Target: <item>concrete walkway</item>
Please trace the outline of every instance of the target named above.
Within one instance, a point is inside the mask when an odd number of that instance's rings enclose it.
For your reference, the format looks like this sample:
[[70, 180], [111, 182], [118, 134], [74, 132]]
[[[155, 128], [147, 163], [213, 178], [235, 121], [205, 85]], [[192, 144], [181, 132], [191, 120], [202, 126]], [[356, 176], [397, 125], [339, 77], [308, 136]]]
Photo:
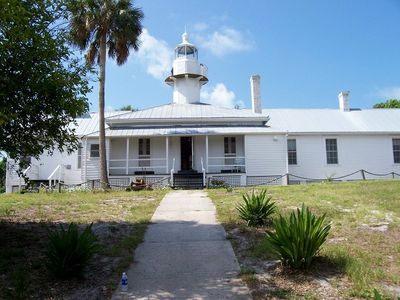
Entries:
[[112, 299], [251, 299], [247, 288], [237, 277], [240, 270], [230, 242], [226, 240], [224, 228], [216, 221], [215, 212], [215, 207], [204, 191], [194, 190], [196, 191], [172, 191], [165, 196], [153, 216], [144, 238], [144, 242], [135, 250], [135, 261], [127, 273], [129, 281], [129, 291], [124, 293], [118, 291]]

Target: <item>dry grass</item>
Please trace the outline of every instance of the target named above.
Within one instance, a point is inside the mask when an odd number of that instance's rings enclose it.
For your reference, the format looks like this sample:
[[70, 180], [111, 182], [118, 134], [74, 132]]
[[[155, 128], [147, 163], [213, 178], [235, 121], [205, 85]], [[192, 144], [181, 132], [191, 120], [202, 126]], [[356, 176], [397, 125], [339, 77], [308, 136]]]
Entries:
[[219, 220], [224, 224], [230, 236], [239, 260], [244, 268], [257, 270], [255, 275], [259, 280], [258, 288], [252, 290], [254, 298], [287, 299], [308, 299], [367, 298], [372, 297], [373, 289], [376, 288], [386, 294], [388, 300], [395, 296], [386, 287], [400, 288], [400, 181], [370, 181], [368, 182], [338, 183], [325, 183], [305, 185], [268, 187], [269, 193], [277, 203], [280, 214], [287, 214], [304, 203], [317, 214], [327, 213], [327, 217], [332, 223], [332, 229], [328, 241], [323, 248], [313, 270], [308, 274], [293, 273], [277, 264], [268, 265], [266, 262], [273, 260], [264, 241], [264, 232], [266, 228], [247, 228], [238, 216], [236, 209], [243, 193], [250, 190], [249, 188], [235, 189], [230, 193], [223, 189], [209, 190], [209, 194], [216, 205]]
[[[154, 191], [126, 192], [90, 192], [23, 194], [14, 194], [0, 195], [0, 284], [1, 288], [0, 293], [0, 299], [23, 299], [27, 298], [40, 299], [108, 299], [118, 283], [120, 273], [127, 268], [133, 260], [133, 252], [137, 245], [142, 241], [145, 230], [152, 215], [166, 191], [158, 190]], [[48, 230], [52, 230], [61, 225], [65, 226], [71, 222], [76, 222], [82, 227], [93, 222], [93, 229], [98, 238], [101, 248], [86, 271], [84, 278], [67, 281], [60, 281], [54, 280], [45, 268], [45, 258], [43, 252], [47, 242]]]

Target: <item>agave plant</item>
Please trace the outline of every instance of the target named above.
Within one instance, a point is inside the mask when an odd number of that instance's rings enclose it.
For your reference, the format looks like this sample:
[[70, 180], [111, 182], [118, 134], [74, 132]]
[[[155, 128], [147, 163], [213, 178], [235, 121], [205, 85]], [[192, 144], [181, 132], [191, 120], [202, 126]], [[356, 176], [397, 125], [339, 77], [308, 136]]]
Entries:
[[250, 194], [247, 193], [243, 195], [243, 202], [237, 206], [240, 218], [247, 222], [247, 226], [258, 226], [266, 224], [269, 220], [270, 216], [275, 212], [276, 207], [275, 202], [271, 201], [271, 196], [267, 196], [267, 190], [265, 189], [256, 194], [254, 191]]
[[81, 275], [84, 268], [97, 250], [98, 249], [98, 245], [96, 241], [96, 237], [92, 231], [92, 224], [88, 225], [80, 234], [77, 224], [71, 223], [66, 231], [62, 225], [60, 225], [60, 230], [54, 231], [49, 233], [49, 241], [46, 250], [47, 264], [48, 269], [57, 277], [62, 278], [67, 278]]
[[288, 265], [294, 268], [299, 269], [308, 270], [314, 258], [327, 238], [331, 227], [325, 220], [325, 214], [317, 218], [303, 203], [301, 210], [300, 208], [296, 212], [292, 212], [288, 218], [280, 216], [273, 222], [274, 231], [267, 231], [267, 240], [271, 251], [276, 254], [284, 265]]

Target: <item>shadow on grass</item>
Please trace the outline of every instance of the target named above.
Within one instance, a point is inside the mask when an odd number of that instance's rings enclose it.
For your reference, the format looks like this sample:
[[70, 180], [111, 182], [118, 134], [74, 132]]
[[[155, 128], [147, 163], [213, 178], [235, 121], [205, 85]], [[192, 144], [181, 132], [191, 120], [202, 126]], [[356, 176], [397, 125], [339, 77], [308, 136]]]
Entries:
[[[55, 279], [47, 270], [45, 252], [48, 240], [48, 232], [62, 227], [67, 228], [69, 223], [39, 222], [24, 222], [0, 221], [0, 286], [4, 287], [0, 291], [0, 299], [25, 299], [29, 296], [34, 299], [61, 298], [65, 295], [76, 294], [75, 299], [109, 299], [119, 279], [120, 273], [127, 268], [133, 260], [133, 251], [142, 240], [148, 223], [144, 222], [139, 223], [119, 222], [94, 222], [92, 228], [97, 237], [100, 248], [91, 261], [81, 278], [76, 278], [64, 281]], [[78, 224], [82, 229], [88, 224]]]
[[[0, 223], [0, 264], [4, 276], [0, 276], [0, 286], [5, 287], [0, 299], [26, 299], [26, 294], [35, 299], [110, 299], [119, 281], [122, 271], [126, 271], [133, 260], [133, 251], [143, 240], [146, 230], [146, 241], [136, 249], [135, 257], [138, 261], [133, 264], [133, 269], [128, 269], [129, 285], [129, 296], [133, 299], [137, 298], [172, 299], [212, 298], [219, 299], [226, 297], [234, 299], [247, 299], [247, 290], [237, 278], [238, 271], [233, 254], [221, 225], [190, 221], [156, 220], [150, 226], [146, 223], [112, 222], [95, 222], [92, 228], [102, 247], [85, 271], [83, 277], [64, 281], [54, 279], [47, 270], [44, 252], [47, 242], [48, 230], [55, 230], [61, 225], [67, 227], [68, 223], [34, 222], [21, 223], [4, 221]], [[22, 274], [13, 272], [19, 268], [23, 269]], [[125, 296], [117, 292], [114, 299]], [[88, 224], [78, 224], [82, 229]], [[14, 276], [18, 279], [13, 281]]]

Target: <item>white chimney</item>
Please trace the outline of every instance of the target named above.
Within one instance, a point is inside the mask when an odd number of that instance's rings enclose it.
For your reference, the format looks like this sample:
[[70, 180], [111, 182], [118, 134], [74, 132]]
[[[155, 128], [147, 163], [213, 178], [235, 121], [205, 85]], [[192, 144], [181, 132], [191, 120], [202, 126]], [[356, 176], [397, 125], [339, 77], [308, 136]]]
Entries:
[[350, 92], [348, 91], [343, 91], [338, 94], [339, 103], [339, 109], [342, 111], [350, 111], [350, 107], [348, 97]]
[[253, 113], [262, 113], [261, 101], [260, 82], [260, 75], [252, 75], [250, 78], [251, 90], [252, 110]]

